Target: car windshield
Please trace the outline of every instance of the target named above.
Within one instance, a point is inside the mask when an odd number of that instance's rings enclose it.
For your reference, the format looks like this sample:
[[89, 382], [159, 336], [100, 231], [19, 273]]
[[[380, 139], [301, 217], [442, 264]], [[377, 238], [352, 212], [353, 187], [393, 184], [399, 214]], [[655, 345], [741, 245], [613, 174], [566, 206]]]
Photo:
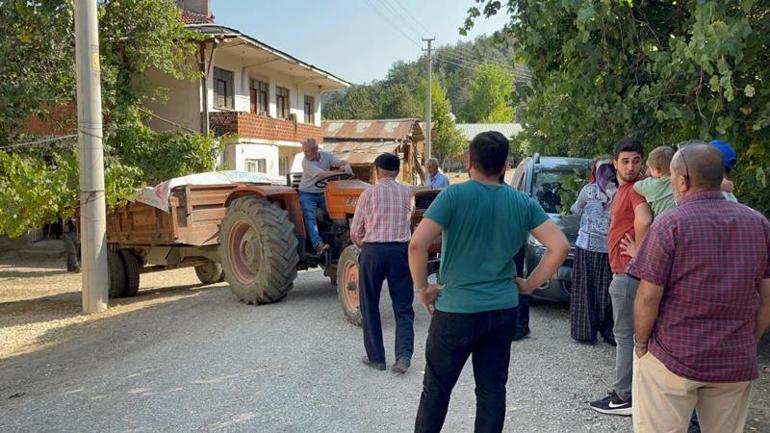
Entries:
[[562, 183], [565, 179], [574, 177], [576, 172], [572, 171], [557, 170], [559, 171], [542, 171], [536, 174], [533, 180], [533, 194], [546, 212], [554, 214], [558, 213], [562, 205], [560, 192], [562, 187]]

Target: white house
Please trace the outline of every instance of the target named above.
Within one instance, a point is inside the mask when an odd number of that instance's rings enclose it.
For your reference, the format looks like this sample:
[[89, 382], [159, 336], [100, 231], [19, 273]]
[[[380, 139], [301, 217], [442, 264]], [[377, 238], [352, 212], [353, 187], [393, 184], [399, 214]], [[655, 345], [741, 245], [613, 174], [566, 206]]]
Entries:
[[168, 89], [168, 98], [154, 104], [150, 109], [155, 115], [151, 122], [153, 128], [160, 130], [182, 127], [205, 133], [210, 131], [219, 136], [231, 135], [221, 161], [223, 168], [263, 173], [273, 177], [284, 176], [289, 172], [293, 156], [301, 150], [301, 141], [311, 137], [322, 143], [321, 114], [321, 94], [350, 86], [346, 81], [236, 30], [213, 23], [208, 0], [188, 1], [178, 0], [187, 27], [206, 36], [199, 46], [197, 58], [193, 60], [206, 79], [186, 81], [178, 80], [157, 72], [150, 74], [150, 82]]

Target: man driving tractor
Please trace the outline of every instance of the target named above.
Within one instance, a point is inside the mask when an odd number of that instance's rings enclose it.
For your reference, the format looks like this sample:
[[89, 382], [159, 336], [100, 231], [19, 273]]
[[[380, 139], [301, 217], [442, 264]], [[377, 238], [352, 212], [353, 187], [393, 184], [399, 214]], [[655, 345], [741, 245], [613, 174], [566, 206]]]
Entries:
[[[329, 245], [323, 242], [319, 234], [316, 216], [316, 210], [319, 208], [327, 212], [323, 191], [325, 184], [324, 180], [330, 176], [353, 173], [349, 162], [340, 159], [331, 153], [319, 150], [317, 142], [311, 137], [302, 143], [304, 157], [302, 161], [303, 172], [299, 186], [299, 198], [303, 213], [305, 226], [310, 240], [315, 251], [320, 255], [329, 249]], [[334, 167], [343, 169], [341, 170], [333, 170]]]

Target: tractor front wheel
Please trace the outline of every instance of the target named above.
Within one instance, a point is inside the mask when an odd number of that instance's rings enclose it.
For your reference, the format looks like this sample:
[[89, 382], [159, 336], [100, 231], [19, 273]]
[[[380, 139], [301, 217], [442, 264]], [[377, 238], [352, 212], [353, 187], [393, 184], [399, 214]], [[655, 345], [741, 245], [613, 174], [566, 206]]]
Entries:
[[359, 290], [359, 261], [360, 250], [356, 245], [351, 245], [344, 249], [339, 259], [337, 266], [337, 287], [339, 299], [345, 316], [351, 323], [357, 326], [362, 326], [362, 317], [360, 309]]

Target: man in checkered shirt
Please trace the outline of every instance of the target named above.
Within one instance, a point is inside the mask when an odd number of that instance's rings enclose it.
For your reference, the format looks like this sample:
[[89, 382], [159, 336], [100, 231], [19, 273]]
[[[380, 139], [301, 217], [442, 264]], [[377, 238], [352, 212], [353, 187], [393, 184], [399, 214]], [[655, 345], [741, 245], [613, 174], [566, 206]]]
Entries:
[[358, 200], [350, 232], [351, 240], [361, 248], [359, 260], [359, 283], [364, 343], [367, 355], [363, 360], [364, 364], [377, 370], [386, 370], [379, 304], [383, 281], [387, 279], [396, 322], [395, 362], [391, 369], [394, 373], [405, 374], [410, 366], [414, 343], [414, 311], [412, 306], [414, 298], [413, 286], [408, 264], [408, 243], [411, 237], [411, 217], [413, 206], [413, 196], [410, 188], [395, 181], [400, 169], [400, 160], [396, 155], [385, 153], [378, 156], [374, 162], [377, 172], [377, 184], [363, 191]]
[[763, 215], [745, 206], [726, 200], [720, 189], [724, 173], [721, 154], [717, 148], [702, 142], [690, 142], [677, 152], [671, 164], [672, 187], [678, 206], [656, 218], [627, 272], [641, 280], [635, 302], [635, 346], [633, 376], [633, 420], [635, 432], [685, 432], [693, 409], [697, 411], [703, 432], [743, 432], [748, 410], [751, 382], [758, 377], [757, 343], [770, 324], [770, 224]]

